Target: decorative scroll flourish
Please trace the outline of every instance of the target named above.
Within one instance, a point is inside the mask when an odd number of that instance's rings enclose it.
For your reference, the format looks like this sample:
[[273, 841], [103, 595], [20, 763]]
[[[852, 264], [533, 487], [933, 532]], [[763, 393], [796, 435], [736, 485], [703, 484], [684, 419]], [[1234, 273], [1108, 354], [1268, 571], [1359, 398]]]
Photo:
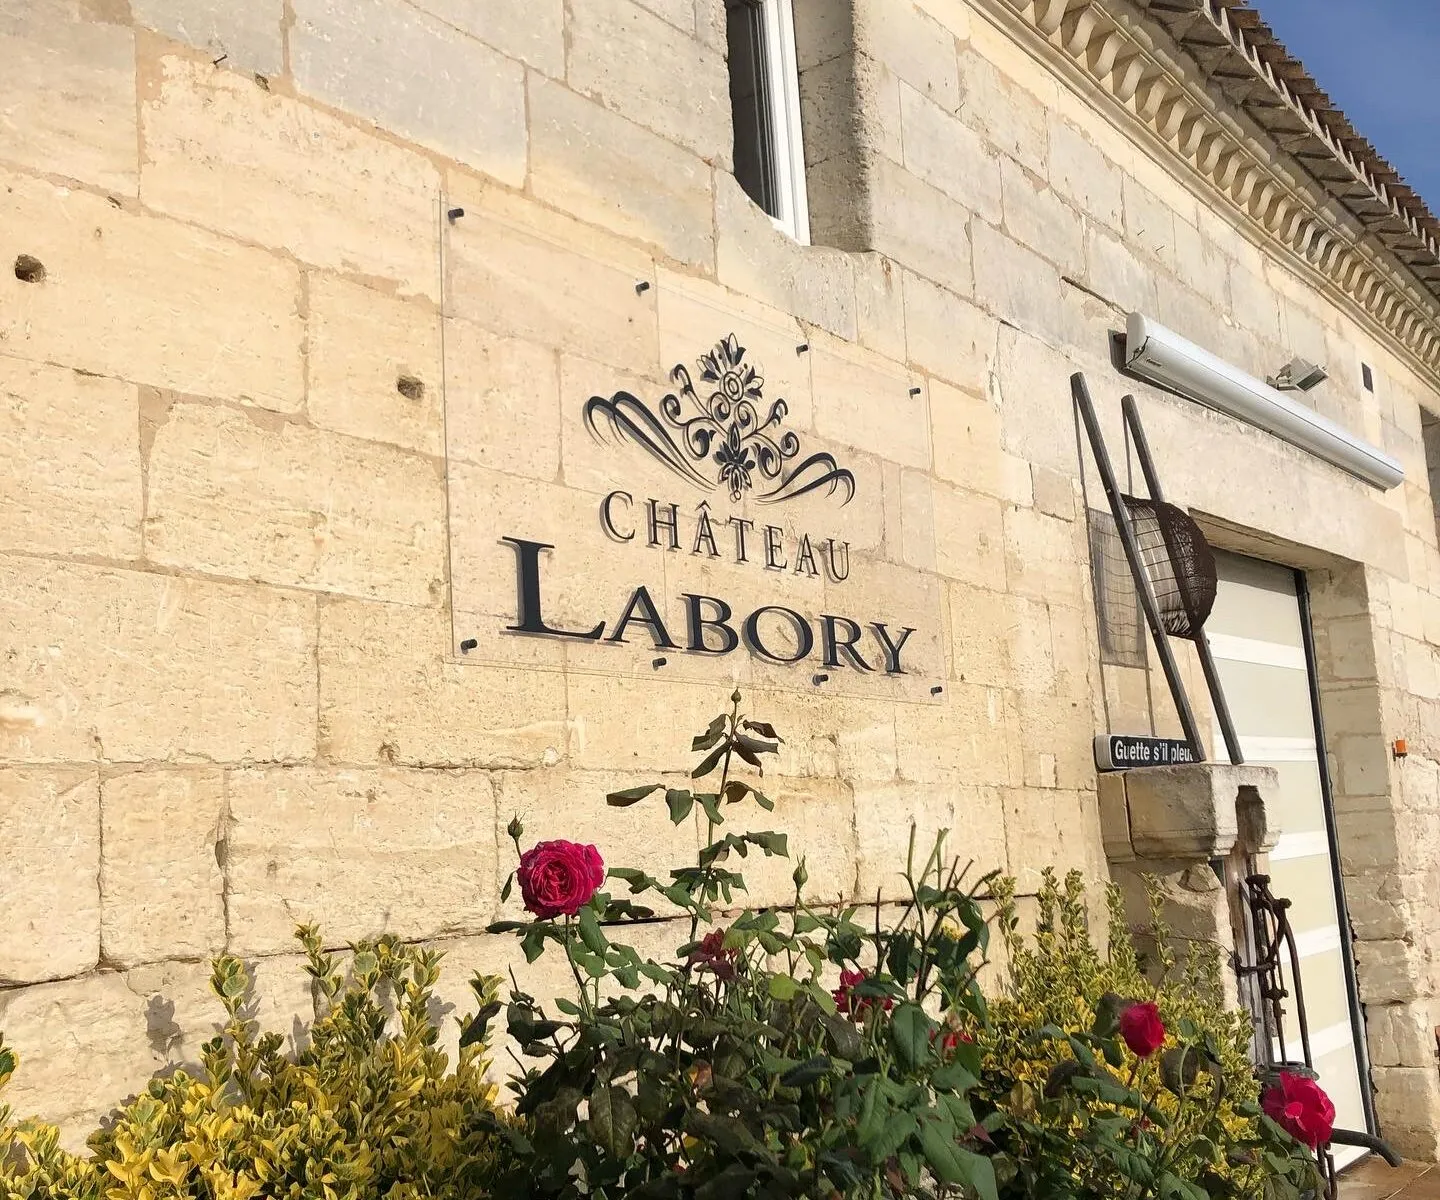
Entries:
[[724, 487], [734, 502], [751, 492], [759, 503], [779, 503], [825, 488], [827, 496], [842, 492], [842, 506], [855, 496], [855, 476], [826, 451], [801, 457], [801, 443], [795, 432], [781, 428], [789, 409], [784, 399], [776, 399], [764, 410], [762, 373], [745, 360], [745, 350], [732, 332], [696, 361], [701, 385], [708, 385], [708, 396], [700, 395], [685, 364], [677, 364], [669, 374], [679, 390], [661, 398], [658, 414], [638, 398], [622, 390], [607, 399], [596, 395], [585, 404], [584, 419], [593, 437], [604, 440], [602, 425], [619, 440], [631, 440], [685, 481], [706, 491]]

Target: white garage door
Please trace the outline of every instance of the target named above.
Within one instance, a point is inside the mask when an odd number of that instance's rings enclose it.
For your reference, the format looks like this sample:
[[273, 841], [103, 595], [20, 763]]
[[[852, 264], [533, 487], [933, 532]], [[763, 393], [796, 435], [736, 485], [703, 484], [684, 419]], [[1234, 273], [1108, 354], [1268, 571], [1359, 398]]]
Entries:
[[[1291, 920], [1297, 941], [1314, 1064], [1337, 1109], [1336, 1125], [1361, 1130], [1368, 1128], [1362, 1097], [1362, 1063], [1350, 1001], [1353, 969], [1342, 944], [1335, 887], [1335, 850], [1327, 826], [1301, 610], [1295, 574], [1291, 569], [1237, 556], [1216, 553], [1220, 581], [1216, 603], [1206, 628], [1246, 763], [1274, 766], [1279, 777], [1279, 794], [1269, 812], [1269, 824], [1281, 832], [1271, 859], [1272, 892], [1292, 900]], [[1287, 1001], [1286, 1051], [1291, 1059], [1301, 1058], [1294, 999]], [[1217, 727], [1211, 731], [1211, 756], [1224, 760], [1224, 743]], [[1346, 1163], [1363, 1152], [1337, 1148], [1337, 1163]]]

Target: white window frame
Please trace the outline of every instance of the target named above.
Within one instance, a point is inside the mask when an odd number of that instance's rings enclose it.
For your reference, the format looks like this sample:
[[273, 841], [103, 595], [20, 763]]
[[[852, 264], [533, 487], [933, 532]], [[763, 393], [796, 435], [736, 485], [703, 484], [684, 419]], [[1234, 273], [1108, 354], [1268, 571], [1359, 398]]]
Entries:
[[800, 244], [810, 244], [810, 229], [798, 78], [799, 74], [792, 0], [760, 0], [765, 40], [764, 55], [770, 99], [772, 153], [776, 171], [776, 189], [779, 215], [769, 217], [773, 224]]

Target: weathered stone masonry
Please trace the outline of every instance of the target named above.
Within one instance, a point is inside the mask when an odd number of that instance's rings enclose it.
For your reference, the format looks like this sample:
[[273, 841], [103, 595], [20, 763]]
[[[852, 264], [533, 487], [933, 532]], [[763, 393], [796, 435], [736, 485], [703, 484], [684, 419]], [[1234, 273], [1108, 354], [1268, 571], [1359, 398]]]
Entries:
[[[1081, 471], [1065, 380], [1087, 371], [1118, 445], [1118, 393], [1137, 389], [1169, 488], [1222, 543], [1309, 571], [1341, 834], [1383, 1131], [1414, 1153], [1440, 1148], [1435, 1044], [1440, 804], [1440, 561], [1420, 423], [1440, 391], [1425, 331], [1436, 311], [1381, 246], [1350, 226], [1302, 241], [1291, 217], [1318, 201], [1242, 171], [1241, 148], [1293, 166], [1243, 115], [1197, 125], [1205, 75], [1138, 6], [959, 0], [796, 0], [814, 247], [779, 234], [733, 180], [722, 0], [252, 0], [0, 0], [0, 835], [0, 1028], [24, 1058], [9, 1100], [75, 1128], [211, 1033], [206, 957], [225, 948], [257, 961], [266, 1018], [282, 1028], [307, 1007], [289, 933], [313, 918], [338, 942], [386, 929], [446, 947], [448, 995], [462, 1003], [468, 973], [512, 964], [511, 944], [485, 936], [509, 862], [503, 824], [518, 811], [531, 834], [596, 840], [608, 860], [664, 870], [693, 838], [650, 809], [606, 810], [604, 791], [686, 766], [685, 744], [737, 683], [787, 738], [771, 791], [822, 895], [873, 900], [902, 849], [908, 822], [963, 830], [962, 852], [1034, 884], [1046, 864], [1105, 874], [1090, 739], [1100, 729], [1173, 731], [1162, 684], [1098, 661], [1084, 514], [1099, 495]], [[579, 405], [622, 388], [657, 397], [669, 370], [735, 330], [807, 438], [846, 454], [866, 498], [847, 512], [855, 564], [845, 597], [858, 615], [912, 603], [935, 615], [922, 649], [943, 695], [897, 698], [880, 679], [828, 691], [750, 659], [583, 671], [550, 644], [500, 638], [466, 662], [455, 639], [501, 614], [456, 609], [453, 597], [484, 595], [496, 521], [542, 507], [559, 538], [590, 539], [616, 456], [578, 435]], [[1138, 307], [1259, 376], [1299, 352], [1331, 367], [1317, 406], [1406, 463], [1406, 484], [1382, 496], [1254, 430], [1114, 377], [1107, 333]], [[597, 560], [587, 585], [630, 594], [636, 558]], [[784, 899], [789, 869], [754, 871], [756, 900]]]

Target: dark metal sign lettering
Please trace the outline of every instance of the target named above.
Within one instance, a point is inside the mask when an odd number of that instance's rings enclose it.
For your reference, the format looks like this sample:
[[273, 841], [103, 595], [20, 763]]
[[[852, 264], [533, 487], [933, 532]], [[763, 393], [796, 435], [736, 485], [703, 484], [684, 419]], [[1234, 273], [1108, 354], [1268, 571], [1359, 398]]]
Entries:
[[1133, 735], [1100, 734], [1094, 738], [1095, 765], [1101, 770], [1122, 770], [1142, 767], [1165, 766], [1192, 763], [1199, 761], [1189, 743], [1185, 740]]
[[[811, 494], [846, 506], [856, 493], [855, 475], [826, 451], [804, 453], [798, 434], [782, 428], [789, 408], [782, 398], [764, 407], [762, 374], [732, 333], [696, 361], [704, 396], [682, 363], [669, 373], [678, 390], [663, 396], [656, 411], [627, 391], [589, 399], [583, 417], [592, 438], [633, 443], [694, 489], [713, 494], [690, 507], [674, 500], [640, 496], [618, 487], [598, 503], [598, 525], [612, 546], [632, 545], [733, 564], [748, 570], [796, 575], [838, 585], [851, 575], [850, 542], [827, 534], [715, 511], [712, 502], [778, 504]], [[516, 618], [504, 629], [511, 634], [623, 645], [646, 637], [655, 649], [721, 657], [742, 648], [763, 661], [787, 666], [814, 657], [827, 669], [900, 676], [908, 674], [901, 657], [916, 628], [893, 621], [822, 612], [811, 617], [783, 604], [749, 602], [738, 613], [724, 597], [685, 591], [678, 593], [685, 628], [645, 585], [635, 586], [624, 603], [559, 625], [546, 618], [543, 577], [561, 577], [569, 565], [561, 548], [533, 537], [501, 536], [516, 556]]]

